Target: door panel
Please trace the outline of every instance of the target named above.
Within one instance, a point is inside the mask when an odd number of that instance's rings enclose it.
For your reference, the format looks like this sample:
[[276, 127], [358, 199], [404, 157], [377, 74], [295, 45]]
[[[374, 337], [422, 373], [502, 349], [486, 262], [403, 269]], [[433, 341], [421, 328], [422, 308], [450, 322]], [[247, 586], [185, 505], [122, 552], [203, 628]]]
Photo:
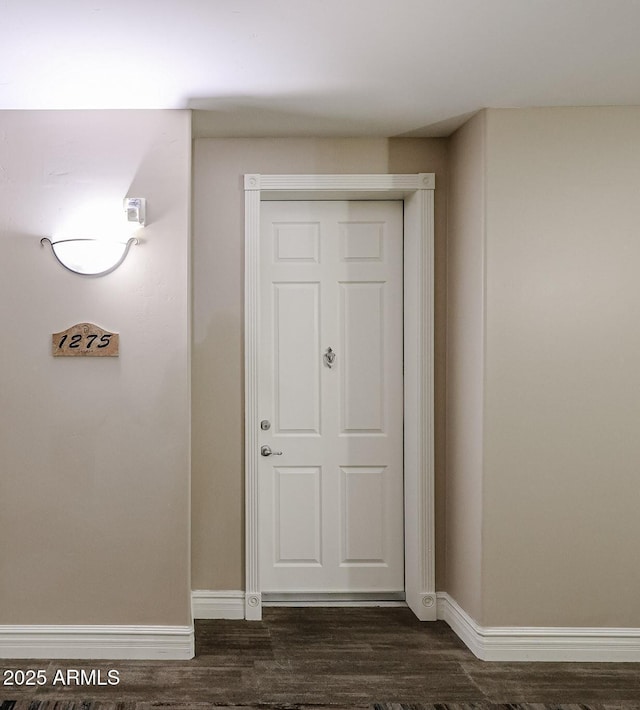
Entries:
[[[337, 202], [265, 202], [261, 204], [259, 418], [270, 421], [270, 428], [261, 432], [260, 444], [270, 446], [275, 455], [260, 458], [259, 482], [260, 576], [262, 591], [271, 593], [320, 592], [365, 592], [394, 593], [404, 590], [403, 497], [402, 305], [402, 202]], [[329, 347], [336, 355], [332, 364], [324, 357]]]
[[339, 232], [342, 261], [382, 261], [383, 256], [382, 252], [384, 240], [384, 222], [350, 222], [339, 224]]
[[274, 234], [273, 238], [274, 250], [274, 262], [319, 263], [319, 223], [310, 223], [282, 223], [273, 225]]
[[340, 283], [340, 318], [342, 337], [343, 366], [341, 370], [341, 434], [383, 433], [384, 424], [384, 348], [385, 344], [384, 311], [385, 283]]
[[[387, 563], [385, 551], [385, 520], [387, 516], [385, 489], [386, 467], [341, 467], [342, 479], [342, 495], [341, 504], [343, 533], [342, 538], [342, 554], [341, 565], [347, 566], [360, 564], [379, 565]], [[369, 524], [371, 519], [376, 521], [376, 525]]]
[[278, 467], [274, 469], [274, 516], [276, 543], [274, 565], [296, 565], [300, 566], [321, 565], [321, 560], [321, 469], [317, 467], [286, 468]]
[[319, 434], [320, 418], [320, 363], [317, 356], [320, 345], [319, 339], [320, 331], [319, 315], [320, 283], [273, 283], [274, 328], [273, 332], [274, 390], [275, 429], [280, 433], [294, 434], [298, 433]]

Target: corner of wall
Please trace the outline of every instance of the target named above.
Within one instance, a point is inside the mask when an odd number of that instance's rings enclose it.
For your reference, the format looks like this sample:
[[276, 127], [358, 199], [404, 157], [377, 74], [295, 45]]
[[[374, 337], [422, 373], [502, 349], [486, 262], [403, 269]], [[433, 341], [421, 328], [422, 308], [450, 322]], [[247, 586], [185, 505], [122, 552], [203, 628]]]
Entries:
[[447, 514], [446, 537], [447, 591], [476, 617], [482, 615], [481, 564], [483, 438], [482, 433], [483, 401], [484, 313], [485, 167], [484, 150], [485, 116], [481, 113], [475, 115], [452, 136], [449, 146], [450, 166], [450, 184], [448, 208], [447, 289], [447, 412], [446, 460], [447, 472], [446, 505]]

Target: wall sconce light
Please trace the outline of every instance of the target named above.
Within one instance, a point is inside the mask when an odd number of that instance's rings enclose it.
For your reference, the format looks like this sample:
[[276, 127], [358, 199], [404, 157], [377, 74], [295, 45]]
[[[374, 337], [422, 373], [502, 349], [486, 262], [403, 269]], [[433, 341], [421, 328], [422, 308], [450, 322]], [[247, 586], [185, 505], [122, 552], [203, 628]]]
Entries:
[[[131, 246], [139, 243], [135, 237], [120, 241], [103, 238], [72, 238], [52, 239], [45, 237], [41, 239], [42, 246], [47, 242], [50, 246], [55, 257], [59, 263], [67, 269], [78, 274], [96, 276], [107, 274], [115, 270], [125, 259]], [[146, 218], [146, 202], [144, 198], [124, 198], [124, 208], [128, 222], [135, 222], [138, 227], [144, 227]]]

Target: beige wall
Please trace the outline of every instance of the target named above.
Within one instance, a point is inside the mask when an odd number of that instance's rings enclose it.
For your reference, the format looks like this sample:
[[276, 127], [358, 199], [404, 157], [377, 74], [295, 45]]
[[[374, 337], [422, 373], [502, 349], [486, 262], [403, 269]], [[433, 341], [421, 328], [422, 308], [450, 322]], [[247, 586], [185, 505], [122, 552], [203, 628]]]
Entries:
[[[450, 139], [365, 139], [197, 140], [194, 147], [193, 336], [192, 341], [193, 589], [241, 589], [243, 585], [242, 409], [243, 173], [436, 172], [436, 419], [437, 581], [480, 623], [490, 626], [640, 626], [640, 564], [629, 548], [640, 535], [638, 464], [640, 460], [640, 328], [640, 238], [640, 108], [556, 109], [483, 111]], [[4, 368], [0, 398], [0, 539], [4, 540], [0, 581], [0, 624], [185, 624], [189, 622], [189, 289], [188, 260], [190, 153], [189, 116], [187, 112], [0, 112], [0, 235], [3, 257], [0, 282], [0, 359]], [[147, 197], [150, 224], [122, 267], [104, 278], [83, 278], [64, 271], [38, 241], [51, 234], [85, 201], [107, 197], [118, 201], [126, 194]], [[50, 334], [85, 319], [121, 332], [120, 359], [52, 359], [49, 352]], [[447, 214], [448, 150], [451, 159], [450, 206]], [[446, 368], [447, 444], [444, 437]]]
[[484, 566], [483, 583], [485, 622], [491, 625], [640, 626], [640, 558], [633, 549], [640, 536], [640, 366], [640, 108], [556, 108], [488, 111], [487, 118], [487, 255]]
[[[640, 328], [640, 238], [640, 108], [555, 108], [487, 111], [456, 134], [451, 145], [452, 175], [449, 245], [447, 547], [448, 590], [475, 619], [486, 626], [640, 626], [640, 561], [633, 548], [640, 535], [638, 468], [640, 460]], [[484, 256], [473, 236], [481, 232], [484, 209]], [[484, 358], [481, 350], [480, 315], [484, 318]], [[485, 279], [483, 314], [481, 285]]]
[[193, 256], [194, 291], [193, 368], [193, 428], [192, 445], [193, 467], [193, 589], [242, 589], [244, 585], [243, 498], [243, 370], [242, 366], [243, 300], [243, 173], [436, 173], [436, 397], [437, 401], [436, 436], [438, 556], [437, 567], [439, 589], [444, 585], [444, 478], [444, 326], [446, 183], [446, 140], [434, 139], [196, 139], [194, 151], [194, 233]]
[[447, 592], [478, 622], [482, 615], [481, 576], [482, 542], [483, 411], [484, 401], [484, 276], [485, 230], [485, 113], [480, 113], [454, 134], [449, 144], [450, 176], [448, 201], [447, 250], [447, 349], [446, 416], [446, 548]]
[[[190, 118], [188, 112], [135, 111], [53, 112], [4, 111], [0, 113], [0, 241], [2, 248], [0, 287], [0, 360], [3, 370], [0, 392], [0, 624], [146, 624], [181, 625], [190, 623], [189, 588], [189, 404], [188, 261], [190, 158]], [[144, 231], [144, 243], [132, 249], [125, 263], [115, 272], [100, 278], [82, 277], [64, 270], [39, 242], [41, 236], [55, 235], [78, 208], [90, 201], [112, 199], [119, 210], [124, 195], [147, 197], [150, 223]], [[51, 358], [51, 334], [87, 320], [120, 333], [120, 358]]]

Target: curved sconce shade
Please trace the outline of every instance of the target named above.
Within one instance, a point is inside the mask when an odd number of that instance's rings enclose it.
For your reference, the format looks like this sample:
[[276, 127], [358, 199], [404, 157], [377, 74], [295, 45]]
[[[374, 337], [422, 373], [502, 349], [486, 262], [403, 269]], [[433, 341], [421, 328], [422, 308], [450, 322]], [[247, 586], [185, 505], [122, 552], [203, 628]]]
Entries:
[[[132, 244], [138, 244], [138, 240], [134, 237], [121, 241], [99, 238], [68, 238], [52, 239], [45, 237], [41, 239], [41, 244], [48, 242], [58, 262], [67, 269], [77, 274], [95, 276], [104, 275], [116, 269], [124, 261]], [[122, 228], [128, 223], [135, 222], [137, 227], [144, 227], [146, 222], [146, 200], [142, 198], [126, 198], [122, 201], [126, 218], [122, 224], [115, 223], [116, 233], [122, 234]], [[132, 233], [130, 228], [126, 231], [126, 236]], [[83, 233], [77, 231], [77, 225], [74, 233]]]
[[58, 262], [67, 269], [77, 274], [98, 276], [106, 274], [116, 269], [125, 259], [132, 244], [138, 244], [138, 240], [133, 237], [125, 242], [118, 242], [99, 239], [65, 239], [54, 241], [45, 237], [41, 239], [41, 244], [48, 242]]

